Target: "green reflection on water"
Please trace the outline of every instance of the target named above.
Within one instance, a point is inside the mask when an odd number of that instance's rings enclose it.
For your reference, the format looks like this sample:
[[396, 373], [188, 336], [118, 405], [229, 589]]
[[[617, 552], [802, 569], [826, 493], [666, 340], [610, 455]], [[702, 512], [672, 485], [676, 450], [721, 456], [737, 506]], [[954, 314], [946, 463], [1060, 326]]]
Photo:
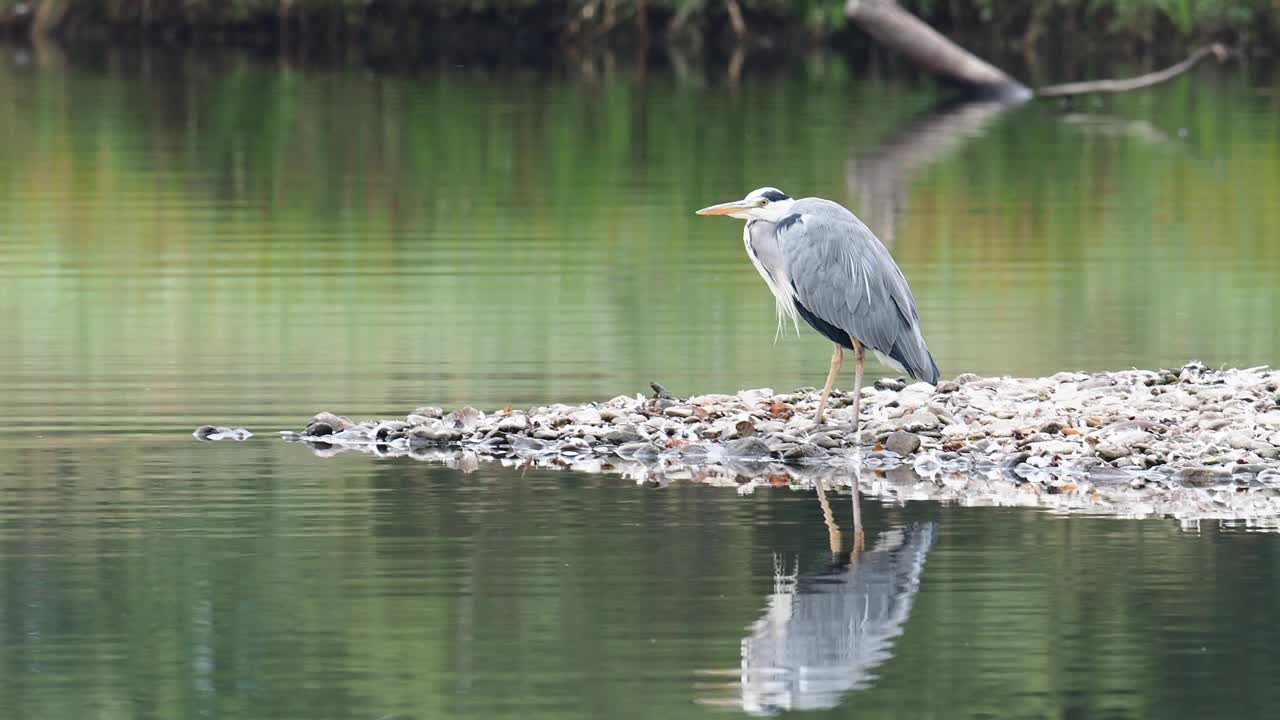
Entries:
[[[827, 533], [814, 493], [779, 489], [741, 498], [730, 489], [681, 484], [662, 489], [633, 486], [613, 478], [485, 466], [470, 476], [410, 461], [376, 462], [364, 457], [314, 458], [298, 446], [259, 440], [235, 446], [176, 441], [106, 443], [96, 451], [9, 448], [0, 489], [0, 705], [6, 717], [589, 717], [717, 717], [738, 703], [742, 643], [762, 617], [793, 633], [802, 630], [773, 576], [779, 566], [808, 583], [831, 572]], [[841, 694], [828, 716], [916, 717], [999, 716], [1266, 716], [1280, 698], [1271, 648], [1280, 640], [1270, 616], [1280, 595], [1280, 553], [1275, 537], [1205, 528], [1189, 533], [1170, 522], [1051, 517], [1025, 510], [863, 503], [868, 548], [873, 550], [913, 523], [937, 527], [912, 590], [884, 589], [912, 603], [859, 691]], [[850, 536], [849, 497], [832, 496], [835, 518]], [[876, 615], [879, 589], [872, 581], [866, 615]]]
[[[659, 380], [679, 394], [821, 382], [828, 350], [813, 333], [773, 345], [772, 300], [742, 253], [738, 225], [693, 217], [691, 210], [765, 184], [843, 200], [887, 236], [916, 293], [926, 334], [945, 375], [1171, 364], [1197, 356], [1210, 363], [1274, 363], [1280, 263], [1280, 94], [1271, 80], [1209, 68], [1161, 88], [1069, 112], [1042, 104], [982, 117], [927, 113], [940, 100], [930, 88], [819, 62], [748, 72], [739, 87], [615, 69], [593, 80], [569, 73], [453, 68], [382, 77], [357, 68], [301, 69], [230, 57], [208, 60], [111, 53], [97, 63], [0, 63], [0, 423], [7, 434], [0, 456], [0, 715], [181, 717], [702, 716], [736, 689], [720, 686], [774, 588], [773, 553], [800, 560], [803, 573], [824, 567], [827, 539], [812, 495], [779, 491], [745, 499], [719, 488], [638, 489], [613, 479], [491, 469], [473, 475], [358, 457], [319, 461], [267, 437], [231, 447], [154, 439], [211, 421], [267, 432], [326, 408], [356, 415], [399, 414], [421, 403], [493, 406], [611, 397]], [[849, 696], [833, 715], [1264, 715], [1275, 706], [1275, 540], [1234, 533], [1185, 534], [1169, 523], [1048, 519], [1032, 512], [867, 504], [869, 541], [915, 520], [939, 525], [905, 629], [870, 689]]]
[[826, 367], [825, 343], [812, 333], [773, 345], [772, 300], [744, 257], [737, 223], [692, 216], [693, 209], [766, 183], [845, 201], [888, 237], [918, 299], [926, 335], [945, 375], [1171, 365], [1196, 356], [1209, 363], [1260, 364], [1275, 359], [1280, 255], [1280, 116], [1275, 89], [1241, 71], [1212, 70], [1066, 117], [1046, 103], [995, 115], [935, 156], [904, 170], [884, 198], [859, 175], [938, 99], [932, 90], [820, 63], [750, 74], [738, 87], [680, 82], [667, 73], [617, 70], [591, 80], [567, 73], [450, 68], [388, 78], [357, 69], [306, 70], [232, 57], [210, 61], [124, 53], [95, 66], [52, 63], [0, 67], [0, 278], [0, 372], [7, 387], [0, 413], [47, 429], [85, 423], [137, 430], [182, 428], [203, 421], [292, 424], [320, 407], [358, 414], [401, 412], [419, 403], [497, 405], [599, 398], [640, 391], [654, 378], [683, 393], [820, 384]]

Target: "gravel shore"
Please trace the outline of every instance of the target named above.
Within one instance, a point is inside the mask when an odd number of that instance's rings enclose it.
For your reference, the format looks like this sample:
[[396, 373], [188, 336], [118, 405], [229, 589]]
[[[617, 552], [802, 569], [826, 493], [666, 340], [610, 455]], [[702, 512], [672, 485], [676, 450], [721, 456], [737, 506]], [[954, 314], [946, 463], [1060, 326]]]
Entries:
[[651, 395], [620, 396], [606, 402], [484, 412], [468, 407], [448, 412], [436, 407], [419, 407], [403, 419], [356, 421], [326, 412], [314, 416], [303, 431], [282, 433], [286, 440], [307, 442], [324, 454], [349, 450], [446, 462], [466, 470], [486, 459], [622, 474], [642, 482], [669, 482], [676, 479], [733, 484], [743, 493], [760, 484], [810, 485], [818, 479], [840, 486], [858, 479], [865, 492], [903, 499], [936, 499], [978, 504], [1027, 504], [1111, 514], [1266, 520], [1280, 516], [1280, 372], [1263, 368], [1214, 370], [1194, 362], [1180, 368], [1093, 373], [1065, 372], [1044, 378], [980, 377], [969, 373], [934, 385], [885, 379], [863, 390], [861, 438], [852, 433], [849, 396], [836, 391], [826, 424], [812, 423], [818, 392], [809, 388], [781, 394], [767, 388], [680, 398], [655, 385]]

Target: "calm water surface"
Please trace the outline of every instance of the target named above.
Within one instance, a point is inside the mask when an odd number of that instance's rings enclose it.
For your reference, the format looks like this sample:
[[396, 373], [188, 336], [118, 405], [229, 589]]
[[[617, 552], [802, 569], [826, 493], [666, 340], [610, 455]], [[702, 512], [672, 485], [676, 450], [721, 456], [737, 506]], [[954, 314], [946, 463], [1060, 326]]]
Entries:
[[[230, 56], [208, 60], [126, 53], [74, 60], [49, 50], [3, 54], [0, 75], [0, 716], [42, 718], [728, 717], [808, 708], [829, 716], [1000, 717], [1269, 716], [1279, 704], [1280, 542], [1236, 527], [1054, 516], [1023, 510], [861, 502], [866, 549], [854, 553], [849, 495], [830, 498], [843, 533], [833, 540], [815, 493], [779, 488], [749, 495], [690, 483], [655, 489], [614, 478], [485, 465], [471, 474], [423, 463], [348, 455], [322, 459], [270, 436], [323, 408], [360, 416], [400, 414], [418, 404], [497, 406], [607, 398], [661, 381], [678, 394], [820, 383], [828, 350], [811, 332], [773, 344], [772, 301], [742, 253], [738, 224], [691, 216], [692, 209], [768, 184], [845, 201], [887, 239], [916, 292], [926, 333], [945, 375], [1175, 365], [1195, 356], [1211, 364], [1272, 365], [1280, 353], [1280, 83], [1257, 70], [1209, 68], [1156, 90], [1077, 107], [946, 107], [931, 86], [869, 75], [829, 60], [751, 71], [735, 88], [716, 71], [502, 70], [447, 66], [387, 77], [356, 68], [309, 69]], [[198, 444], [187, 433], [204, 422], [244, 425], [260, 434], [245, 444]]]

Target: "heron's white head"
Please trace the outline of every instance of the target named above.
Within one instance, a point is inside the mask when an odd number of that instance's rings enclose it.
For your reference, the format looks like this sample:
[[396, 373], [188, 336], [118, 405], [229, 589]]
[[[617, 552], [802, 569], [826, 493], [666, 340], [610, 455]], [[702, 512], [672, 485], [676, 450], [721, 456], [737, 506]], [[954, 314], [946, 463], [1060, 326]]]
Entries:
[[776, 188], [770, 187], [762, 187], [751, 192], [743, 199], [705, 207], [697, 211], [697, 215], [723, 215], [746, 220], [761, 220], [776, 223], [791, 214], [795, 200]]

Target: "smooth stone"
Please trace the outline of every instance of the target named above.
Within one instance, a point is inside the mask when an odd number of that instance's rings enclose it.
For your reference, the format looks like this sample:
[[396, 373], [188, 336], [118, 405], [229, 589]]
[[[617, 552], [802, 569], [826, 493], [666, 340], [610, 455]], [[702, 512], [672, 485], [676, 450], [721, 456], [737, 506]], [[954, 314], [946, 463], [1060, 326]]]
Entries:
[[349, 418], [337, 416], [329, 412], [321, 412], [311, 418], [308, 423], [304, 434], [311, 436], [324, 436], [345, 430], [353, 426]]
[[1250, 433], [1241, 431], [1232, 433], [1227, 438], [1227, 444], [1234, 449], [1251, 449], [1255, 441]]
[[890, 433], [883, 445], [886, 449], [896, 453], [901, 456], [905, 457], [917, 451], [921, 445], [921, 441], [920, 437], [914, 434], [900, 430]]
[[358, 427], [353, 427], [338, 433], [331, 434], [329, 438], [333, 440], [344, 441], [369, 441], [372, 436], [370, 429]]
[[509, 440], [511, 448], [518, 453], [533, 453], [540, 452], [547, 448], [547, 442], [539, 438], [523, 436], [511, 436]]
[[198, 428], [192, 435], [203, 441], [213, 441], [228, 440], [243, 441], [252, 437], [252, 433], [243, 428], [231, 428], [219, 426], [217, 427], [205, 425]]
[[835, 449], [841, 447], [843, 444], [840, 439], [827, 432], [823, 432], [815, 434], [808, 439], [810, 443], [824, 449]]
[[656, 445], [650, 442], [637, 442], [620, 446], [614, 451], [618, 456], [625, 459], [646, 460], [656, 459], [660, 455], [662, 450]]
[[808, 443], [804, 443], [793, 447], [782, 453], [782, 460], [792, 462], [809, 462], [825, 459], [829, 457], [829, 453], [822, 448], [814, 444]]
[[442, 421], [447, 425], [453, 428], [463, 430], [469, 430], [478, 426], [484, 417], [484, 413], [475, 408], [467, 406], [453, 412], [443, 418]]
[[513, 433], [525, 432], [529, 427], [529, 418], [522, 412], [520, 413], [513, 413], [501, 419], [497, 425], [497, 430], [502, 432]]
[[211, 436], [219, 433], [227, 429], [208, 425], [204, 425], [199, 427], [192, 433], [194, 437], [202, 440], [207, 439]]
[[644, 440], [643, 436], [633, 428], [620, 428], [607, 433], [602, 437], [606, 443], [613, 445], [623, 445], [640, 442]]
[[906, 382], [901, 379], [895, 378], [883, 378], [878, 380], [874, 383], [874, 387], [881, 390], [900, 391], [904, 390], [907, 386]]
[[1047, 440], [1043, 441], [1030, 443], [1028, 447], [1034, 452], [1050, 455], [1066, 456], [1078, 454], [1082, 450], [1082, 445], [1061, 440]]
[[1116, 445], [1108, 443], [1098, 444], [1095, 450], [1096, 455], [1106, 461], [1113, 461], [1128, 457], [1131, 451], [1126, 447]]
[[439, 419], [444, 417], [444, 412], [442, 408], [434, 406], [423, 406], [415, 409], [409, 414], [428, 419]]
[[415, 426], [407, 432], [406, 436], [411, 445], [436, 444], [442, 444], [462, 439], [463, 434], [460, 430], [439, 425]]
[[732, 441], [725, 443], [724, 450], [728, 456], [739, 459], [770, 459], [772, 451], [766, 443], [759, 438], [753, 436]]
[[1255, 475], [1268, 468], [1268, 466], [1260, 464], [1237, 464], [1231, 468], [1232, 475], [1250, 474]]
[[685, 405], [677, 405], [664, 409], [663, 414], [669, 417], [682, 418], [688, 418], [694, 416], [694, 410], [692, 407]]
[[676, 450], [677, 454], [682, 458], [694, 460], [704, 459], [708, 453], [708, 447], [698, 444], [688, 444], [680, 446]]
[[1231, 476], [1230, 472], [1222, 468], [1215, 468], [1203, 466], [1193, 466], [1178, 470], [1173, 473], [1171, 480], [1190, 486], [1206, 486], [1229, 481]]
[[532, 437], [541, 440], [556, 440], [560, 438], [561, 434], [558, 430], [551, 428], [539, 428], [532, 433]]
[[373, 433], [373, 437], [378, 440], [392, 440], [404, 436], [410, 426], [407, 422], [396, 420], [389, 420], [378, 424], [374, 429]]
[[921, 410], [913, 412], [898, 420], [896, 424], [898, 429], [911, 431], [926, 430], [930, 430], [938, 428], [940, 423], [939, 418], [932, 413], [926, 410]]
[[569, 413], [568, 418], [573, 424], [588, 425], [598, 425], [604, 422], [601, 412], [592, 408], [586, 408]]

